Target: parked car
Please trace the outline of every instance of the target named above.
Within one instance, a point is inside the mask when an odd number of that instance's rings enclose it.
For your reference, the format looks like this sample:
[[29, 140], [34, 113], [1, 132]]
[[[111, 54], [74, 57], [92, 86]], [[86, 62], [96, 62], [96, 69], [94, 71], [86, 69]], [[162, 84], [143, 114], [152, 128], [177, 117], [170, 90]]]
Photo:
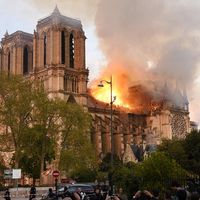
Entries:
[[95, 192], [93, 186], [88, 184], [67, 184], [65, 185], [60, 186], [60, 188], [58, 190], [58, 196], [61, 196], [64, 192], [64, 188], [67, 187], [67, 191], [70, 193], [73, 193], [76, 192], [79, 188], [81, 191], [85, 196], [85, 198], [83, 198], [88, 200], [92, 198], [95, 194]]

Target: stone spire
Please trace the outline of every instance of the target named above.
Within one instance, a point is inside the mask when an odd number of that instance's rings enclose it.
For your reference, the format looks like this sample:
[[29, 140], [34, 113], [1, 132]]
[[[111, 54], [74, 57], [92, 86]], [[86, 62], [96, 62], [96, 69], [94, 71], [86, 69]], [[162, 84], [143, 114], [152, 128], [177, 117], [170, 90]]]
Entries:
[[7, 29], [4, 35], [4, 37], [10, 36], [9, 35]]
[[185, 101], [186, 104], [190, 104], [189, 103], [187, 95], [186, 88], [184, 86], [183, 93], [183, 97]]
[[53, 15], [60, 15], [60, 12], [57, 6], [57, 4], [52, 14]]

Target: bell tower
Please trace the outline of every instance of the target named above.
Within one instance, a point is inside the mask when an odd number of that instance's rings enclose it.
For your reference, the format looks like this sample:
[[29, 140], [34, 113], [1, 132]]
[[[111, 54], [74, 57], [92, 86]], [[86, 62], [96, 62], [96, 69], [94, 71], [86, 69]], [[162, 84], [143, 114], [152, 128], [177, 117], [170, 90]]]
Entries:
[[56, 7], [51, 15], [43, 19], [39, 20], [37, 24], [36, 31], [34, 31], [33, 48], [34, 55], [33, 56], [33, 76], [43, 81], [45, 89], [49, 92], [49, 96], [53, 98], [58, 97], [65, 100], [67, 102], [73, 100], [77, 103], [83, 106], [87, 107], [87, 86], [88, 74], [89, 72], [85, 65], [85, 40], [86, 38], [82, 26], [81, 22], [79, 20], [70, 18], [62, 15], [56, 5]]

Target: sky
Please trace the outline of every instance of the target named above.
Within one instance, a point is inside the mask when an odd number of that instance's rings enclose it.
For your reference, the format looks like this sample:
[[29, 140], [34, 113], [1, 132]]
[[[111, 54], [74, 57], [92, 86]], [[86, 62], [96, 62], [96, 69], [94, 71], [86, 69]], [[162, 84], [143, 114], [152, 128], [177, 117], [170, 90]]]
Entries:
[[[200, 113], [199, 109], [200, 95], [200, 31], [200, 1], [194, 0], [101, 0], [4, 0], [0, 0], [0, 37], [1, 39], [7, 29], [9, 34], [19, 30], [32, 33], [36, 26], [38, 20], [51, 14], [56, 4], [62, 14], [73, 18], [77, 18], [81, 20], [87, 38], [86, 43], [86, 65], [90, 71], [89, 81], [100, 78], [101, 74], [112, 74], [116, 76], [115, 80], [121, 87], [133, 85], [137, 81], [142, 81], [157, 80], [158, 86], [167, 82], [172, 89], [177, 86], [187, 91], [188, 97], [190, 104], [190, 118], [200, 123]], [[116, 80], [124, 80], [122, 82]]]

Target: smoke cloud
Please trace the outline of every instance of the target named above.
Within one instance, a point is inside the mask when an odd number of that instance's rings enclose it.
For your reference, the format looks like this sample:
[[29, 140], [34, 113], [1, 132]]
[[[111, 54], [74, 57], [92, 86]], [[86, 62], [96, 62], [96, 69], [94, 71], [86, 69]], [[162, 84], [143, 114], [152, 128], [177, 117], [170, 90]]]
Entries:
[[[103, 74], [112, 73], [115, 77], [123, 75], [127, 77], [126, 82], [127, 88], [132, 85], [137, 81], [153, 80], [173, 85], [177, 85], [182, 88], [187, 88], [189, 96], [191, 100], [191, 104], [195, 105], [199, 97], [194, 93], [199, 86], [197, 81], [198, 75], [200, 56], [200, 2], [193, 0], [180, 0], [176, 1], [170, 0], [110, 0], [101, 0], [98, 5], [95, 21], [96, 23], [96, 31], [100, 39], [100, 45], [107, 58], [109, 68], [104, 69]], [[119, 73], [116, 64], [121, 67]]]
[[42, 11], [45, 15], [57, 5], [62, 14], [67, 16], [75, 18], [80, 18], [86, 25], [93, 23], [96, 11], [97, 5], [99, 0], [83, 0], [85, 1], [79, 0], [70, 1], [64, 0], [32, 0], [32, 3], [35, 7], [36, 8]]

